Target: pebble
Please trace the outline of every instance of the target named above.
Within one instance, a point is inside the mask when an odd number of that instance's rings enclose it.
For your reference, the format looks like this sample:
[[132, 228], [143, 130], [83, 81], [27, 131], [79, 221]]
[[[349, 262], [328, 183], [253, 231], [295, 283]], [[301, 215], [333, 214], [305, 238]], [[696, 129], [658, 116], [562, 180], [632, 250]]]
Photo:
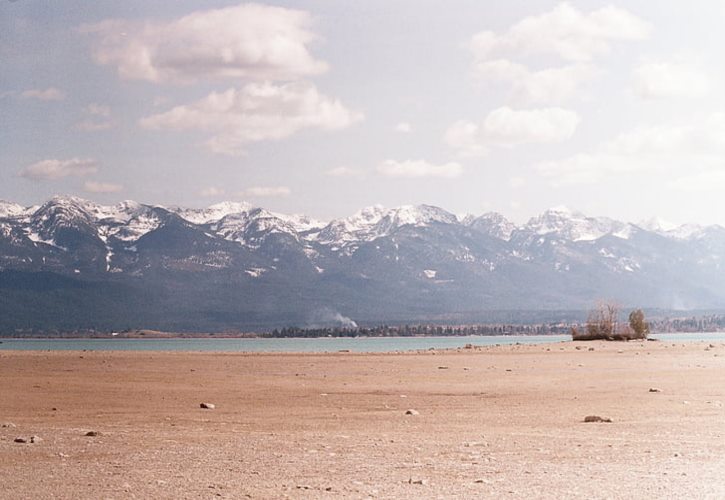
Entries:
[[425, 479], [415, 479], [410, 478], [409, 480], [409, 484], [422, 485], [427, 485], [428, 483], [429, 482]]
[[15, 443], [26, 443], [28, 442], [26, 438], [20, 437], [16, 437], [14, 440]]
[[30, 443], [37, 443], [43, 441], [41, 440], [43, 439], [38, 436], [34, 435], [30, 437]]
[[413, 409], [408, 409], [407, 411], [406, 409], [405, 415], [410, 415], [415, 416], [419, 415], [419, 412], [417, 410]]
[[14, 428], [17, 426], [13, 423], [9, 422], [4, 422], [0, 427], [5, 428]]
[[211, 410], [215, 409], [215, 405], [211, 403], [200, 403], [200, 408], [205, 409], [207, 409]]
[[450, 368], [447, 366], [438, 366], [438, 369], [442, 370]]
[[609, 418], [605, 418], [600, 416], [594, 415], [590, 415], [585, 417], [584, 422], [587, 423], [612, 423], [612, 420]]
[[96, 437], [100, 435], [101, 434], [97, 431], [89, 431], [85, 433], [85, 436], [90, 437]]
[[652, 387], [653, 388], [649, 388], [649, 392], [652, 393], [660, 393], [661, 391], [661, 389]]

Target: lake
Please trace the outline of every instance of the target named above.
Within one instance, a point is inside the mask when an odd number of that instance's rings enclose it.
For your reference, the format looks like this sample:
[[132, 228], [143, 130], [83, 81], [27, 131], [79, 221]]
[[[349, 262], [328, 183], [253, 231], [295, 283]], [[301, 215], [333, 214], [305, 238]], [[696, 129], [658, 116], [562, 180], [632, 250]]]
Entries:
[[[542, 344], [569, 341], [570, 335], [549, 335], [529, 336], [513, 335], [509, 336], [422, 337], [369, 337], [347, 338], [285, 338], [281, 339], [267, 338], [232, 338], [216, 339], [202, 338], [152, 339], [126, 339], [120, 338], [98, 339], [1, 339], [0, 350], [83, 350], [116, 351], [149, 351], [258, 352], [336, 352], [342, 350], [348, 350], [352, 352], [385, 352], [423, 350], [432, 348], [443, 349], [462, 347], [468, 344], [479, 346], [522, 344]], [[681, 333], [655, 334], [650, 337], [669, 342], [689, 342], [696, 341], [725, 342], [725, 331], [715, 333]]]

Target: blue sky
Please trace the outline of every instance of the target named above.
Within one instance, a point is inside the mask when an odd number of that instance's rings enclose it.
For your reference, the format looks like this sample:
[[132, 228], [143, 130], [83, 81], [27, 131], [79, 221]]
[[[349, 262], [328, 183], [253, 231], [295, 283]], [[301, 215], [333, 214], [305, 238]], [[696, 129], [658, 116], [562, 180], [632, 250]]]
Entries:
[[457, 1], [277, 2], [273, 3], [19, 0], [0, 4], [0, 198], [34, 205], [57, 193], [77, 195], [105, 203], [129, 199], [152, 203], [203, 206], [223, 200], [244, 200], [282, 212], [302, 212], [324, 219], [348, 215], [363, 206], [431, 203], [457, 213], [496, 210], [520, 222], [550, 206], [564, 204], [584, 212], [635, 221], [656, 216], [675, 222], [725, 223], [719, 200], [725, 186], [725, 102], [722, 96], [725, 2], [645, 2]]

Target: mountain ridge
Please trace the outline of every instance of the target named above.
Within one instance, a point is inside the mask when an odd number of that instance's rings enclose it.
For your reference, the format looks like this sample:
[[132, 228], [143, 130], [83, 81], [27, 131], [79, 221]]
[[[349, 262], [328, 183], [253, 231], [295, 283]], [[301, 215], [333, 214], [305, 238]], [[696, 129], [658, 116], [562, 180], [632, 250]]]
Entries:
[[[708, 309], [725, 307], [725, 228], [718, 226], [651, 227], [602, 217], [590, 217], [562, 206], [550, 209], [520, 225], [495, 212], [462, 218], [433, 205], [408, 205], [387, 209], [379, 205], [365, 208], [349, 217], [322, 222], [306, 216], [280, 214], [243, 202], [222, 202], [203, 209], [143, 204], [128, 200], [109, 207], [76, 197], [56, 196], [38, 206], [26, 207], [10, 202], [0, 202], [0, 273], [16, 273], [0, 290], [0, 332], [21, 329], [155, 327], [168, 329], [217, 331], [307, 324], [330, 311], [330, 318], [347, 317], [359, 322], [410, 320], [464, 320], [494, 310], [528, 310], [585, 309], [600, 299], [612, 299], [624, 305], [674, 309]], [[39, 272], [68, 278], [75, 286], [58, 285], [68, 281], [49, 279], [55, 286], [37, 289]], [[21, 285], [23, 278], [35, 284], [32, 293]]]

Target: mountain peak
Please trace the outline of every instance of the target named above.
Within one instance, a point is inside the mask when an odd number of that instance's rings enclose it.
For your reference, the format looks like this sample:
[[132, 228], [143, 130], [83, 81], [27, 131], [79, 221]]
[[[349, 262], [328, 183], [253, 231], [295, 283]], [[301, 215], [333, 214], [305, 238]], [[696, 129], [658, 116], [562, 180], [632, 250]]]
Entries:
[[488, 212], [478, 217], [473, 219], [466, 225], [478, 231], [502, 240], [509, 241], [514, 230], [516, 230], [516, 225], [511, 222], [504, 216], [496, 212]]

